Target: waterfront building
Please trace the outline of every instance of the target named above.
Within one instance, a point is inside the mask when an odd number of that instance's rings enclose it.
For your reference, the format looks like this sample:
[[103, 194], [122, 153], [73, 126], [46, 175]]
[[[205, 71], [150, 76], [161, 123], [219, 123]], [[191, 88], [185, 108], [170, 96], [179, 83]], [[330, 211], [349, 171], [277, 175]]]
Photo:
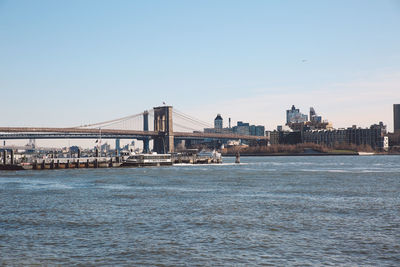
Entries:
[[279, 131], [276, 130], [272, 131], [267, 131], [267, 133], [266, 133], [269, 138], [269, 142], [271, 145], [286, 144], [292, 145], [297, 144], [302, 142], [301, 136], [302, 138], [302, 136], [300, 131]]
[[393, 106], [393, 110], [394, 116], [393, 114], [394, 122], [394, 133], [400, 133], [400, 104], [394, 104]]
[[266, 135], [269, 139], [269, 144], [271, 145], [275, 145], [279, 144], [279, 131], [275, 130], [273, 131], [266, 131]]
[[314, 143], [329, 146], [331, 147], [335, 145], [342, 144], [364, 145], [368, 145], [375, 149], [388, 149], [388, 138], [386, 135], [386, 126], [381, 122], [378, 124], [371, 125], [369, 128], [358, 128], [354, 125], [346, 129], [328, 130], [307, 130], [302, 133], [302, 143]]

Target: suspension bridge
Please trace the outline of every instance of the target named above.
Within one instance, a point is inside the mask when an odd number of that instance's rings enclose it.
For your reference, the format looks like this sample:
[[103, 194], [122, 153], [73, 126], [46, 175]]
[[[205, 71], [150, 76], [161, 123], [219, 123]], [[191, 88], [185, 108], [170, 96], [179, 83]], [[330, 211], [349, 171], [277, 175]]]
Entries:
[[[206, 139], [211, 140], [244, 140], [260, 142], [261, 141], [267, 141], [267, 137], [263, 136], [215, 133], [204, 133], [203, 128], [213, 128], [213, 125], [193, 117], [170, 106], [155, 107], [151, 110], [120, 118], [91, 124], [79, 125], [74, 127], [62, 128], [40, 127], [0, 127], [0, 140], [31, 139], [134, 139], [143, 141], [143, 148], [145, 152], [150, 152], [149, 141], [153, 139], [153, 150], [159, 153], [174, 152], [174, 144], [179, 141], [202, 140]], [[149, 125], [149, 118], [154, 122]]]

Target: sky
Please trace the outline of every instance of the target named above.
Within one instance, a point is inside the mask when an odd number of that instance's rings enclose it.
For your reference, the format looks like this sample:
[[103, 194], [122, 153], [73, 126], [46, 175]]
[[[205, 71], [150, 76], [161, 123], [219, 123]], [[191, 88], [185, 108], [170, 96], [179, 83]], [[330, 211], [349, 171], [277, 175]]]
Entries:
[[335, 128], [357, 125], [363, 127], [382, 121], [388, 125], [389, 132], [393, 130], [393, 103], [400, 103], [400, 0], [274, 1], [239, 1], [235, 0], [203, 1], [84, 1], [0, 0], [0, 74], [1, 126], [36, 126], [65, 127], [98, 122], [139, 113], [165, 103], [197, 118], [212, 123], [217, 113], [221, 113], [226, 127], [229, 116], [234, 122], [242, 121], [263, 125], [270, 130], [285, 123], [286, 110], [294, 105], [304, 113], [308, 113], [310, 107], [314, 107], [318, 115], [330, 121]]

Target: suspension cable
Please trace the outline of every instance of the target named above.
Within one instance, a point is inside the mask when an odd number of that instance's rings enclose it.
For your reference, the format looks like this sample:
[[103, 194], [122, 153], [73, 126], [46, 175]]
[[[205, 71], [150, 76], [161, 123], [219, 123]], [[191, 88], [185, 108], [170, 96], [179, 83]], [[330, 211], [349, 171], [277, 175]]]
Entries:
[[182, 128], [193, 131], [197, 131], [200, 129], [197, 129], [189, 127], [176, 123], [174, 123], [174, 127], [177, 126], [181, 128]]
[[101, 125], [106, 124], [106, 126], [108, 126], [114, 123], [115, 123], [128, 120], [129, 119], [137, 117], [144, 114], [142, 113], [144, 112], [137, 114], [124, 117], [107, 121], [91, 124], [82, 125], [74, 127], [72, 128], [77, 128], [90, 127], [97, 126]]
[[212, 125], [208, 123], [193, 117], [182, 112], [176, 109], [174, 109], [176, 115], [193, 123], [194, 124], [198, 124], [196, 125], [208, 128], [212, 128]]

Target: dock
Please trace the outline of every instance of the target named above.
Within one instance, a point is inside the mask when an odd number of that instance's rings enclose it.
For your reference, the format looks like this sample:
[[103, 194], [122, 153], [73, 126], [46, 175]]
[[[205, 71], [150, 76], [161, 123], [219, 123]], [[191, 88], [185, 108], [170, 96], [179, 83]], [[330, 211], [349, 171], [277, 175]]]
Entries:
[[66, 169], [91, 168], [113, 168], [121, 166], [122, 162], [120, 157], [86, 157], [84, 158], [54, 158], [36, 159], [31, 162], [14, 162], [11, 158], [8, 162], [3, 159], [0, 165], [0, 170], [39, 170]]
[[127, 164], [127, 157], [121, 156], [97, 156], [97, 152], [96, 156], [84, 157], [54, 157], [54, 156], [42, 158], [37, 157], [25, 158], [15, 158], [14, 150], [9, 154], [5, 151], [3, 151], [0, 161], [0, 170], [43, 170], [66, 169], [93, 168], [106, 168], [129, 167], [136, 167], [155, 166], [179, 164], [213, 164], [222, 163], [222, 158], [213, 156], [212, 153], [208, 154], [199, 154], [190, 152], [180, 153], [174, 153], [169, 156], [169, 164], [165, 164], [162, 162], [151, 164], [147, 163], [135, 164]]

